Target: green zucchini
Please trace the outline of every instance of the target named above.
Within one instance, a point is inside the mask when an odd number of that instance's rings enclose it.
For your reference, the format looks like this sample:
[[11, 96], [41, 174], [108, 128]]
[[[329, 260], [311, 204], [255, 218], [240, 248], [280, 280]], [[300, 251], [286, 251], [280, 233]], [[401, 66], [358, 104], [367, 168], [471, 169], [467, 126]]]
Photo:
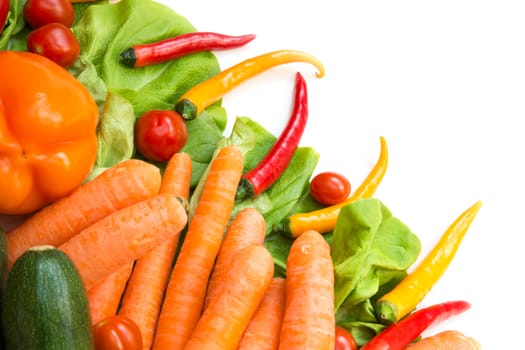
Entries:
[[1, 321], [4, 337], [5, 349], [45, 350], [49, 349], [80, 350], [94, 348], [88, 299], [84, 285], [77, 270], [68, 256], [60, 250], [50, 246], [38, 246], [30, 249], [17, 259], [8, 274], [3, 299], [3, 306], [1, 314]]

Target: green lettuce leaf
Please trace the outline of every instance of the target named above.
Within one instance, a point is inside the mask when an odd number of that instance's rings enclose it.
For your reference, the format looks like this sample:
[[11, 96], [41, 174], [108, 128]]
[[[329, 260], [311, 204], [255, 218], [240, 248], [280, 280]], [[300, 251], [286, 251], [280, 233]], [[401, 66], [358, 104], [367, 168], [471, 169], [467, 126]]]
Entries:
[[336, 319], [337, 323], [345, 326], [362, 342], [368, 340], [367, 336], [373, 335], [382, 329], [374, 315], [373, 305], [376, 300], [396, 285], [406, 274], [407, 269], [415, 262], [421, 251], [421, 243], [419, 239], [407, 226], [394, 216], [379, 199], [371, 198], [359, 200], [342, 208], [339, 215], [332, 239], [332, 256], [334, 264], [335, 280], [335, 297]]
[[81, 44], [81, 57], [93, 64], [98, 74], [105, 82], [109, 91], [116, 93], [126, 98], [131, 102], [137, 116], [151, 109], [167, 109], [172, 108], [181, 95], [191, 87], [216, 74], [221, 70], [214, 54], [210, 52], [202, 52], [189, 55], [164, 63], [140, 68], [131, 68], [120, 63], [119, 56], [122, 51], [133, 45], [152, 42], [190, 32], [196, 31], [195, 27], [185, 18], [166, 5], [150, 0], [127, 0], [111, 4], [107, 3], [95, 4], [84, 9], [81, 17], [72, 28]]
[[[72, 29], [81, 45], [81, 54], [70, 70], [75, 77], [88, 88], [97, 103], [101, 115], [98, 127], [106, 137], [99, 144], [99, 157], [93, 175], [97, 173], [105, 166], [123, 160], [123, 156], [142, 158], [133, 148], [133, 132], [134, 120], [129, 118], [129, 106], [136, 119], [149, 110], [172, 110], [179, 97], [191, 87], [218, 73], [220, 69], [217, 59], [211, 52], [204, 52], [188, 55], [168, 62], [141, 68], [130, 68], [120, 63], [119, 56], [121, 52], [132, 45], [156, 41], [196, 30], [188, 20], [167, 6], [152, 0], [128, 0], [115, 3], [100, 1], [87, 5], [77, 4], [75, 8], [77, 17]], [[196, 186], [212, 157], [217, 143], [221, 138], [227, 123], [227, 116], [219, 101], [205, 110], [199, 117], [186, 123], [188, 131], [188, 142], [182, 150], [190, 155], [193, 161], [192, 187]], [[112, 107], [111, 118], [104, 114], [109, 103]], [[112, 96], [119, 96], [119, 102], [108, 101]], [[165, 163], [158, 163], [159, 168], [163, 170]]]
[[98, 144], [97, 153], [97, 157], [94, 168], [89, 176], [88, 180], [94, 178], [104, 170], [132, 157], [134, 152], [134, 130], [135, 116], [131, 105], [128, 100], [116, 94], [110, 93], [106, 99], [97, 133]]

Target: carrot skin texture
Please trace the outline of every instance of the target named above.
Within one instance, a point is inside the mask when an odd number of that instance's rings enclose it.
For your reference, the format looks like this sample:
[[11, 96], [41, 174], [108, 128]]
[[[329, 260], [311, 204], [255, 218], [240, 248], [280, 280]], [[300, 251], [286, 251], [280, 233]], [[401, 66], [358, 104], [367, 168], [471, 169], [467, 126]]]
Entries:
[[252, 317], [247, 327], [244, 332], [239, 344], [238, 350], [277, 350], [279, 346], [279, 339], [282, 322], [285, 310], [286, 294], [286, 282], [284, 278], [278, 277], [274, 277], [271, 282], [259, 306]]
[[411, 344], [405, 349], [409, 350], [448, 350], [452, 349], [457, 350], [481, 350], [481, 345], [474, 339], [454, 330], [449, 330], [447, 331], [443, 331], [434, 335], [426, 337], [421, 340]]
[[245, 247], [252, 245], [262, 245], [265, 237], [266, 227], [263, 215], [253, 208], [245, 208], [237, 214], [230, 224], [224, 239], [220, 247], [208, 286], [205, 301], [204, 308], [215, 295], [217, 291], [217, 286], [227, 273], [230, 268], [233, 258], [236, 252]]
[[206, 293], [207, 284], [234, 205], [236, 188], [242, 172], [243, 164], [243, 155], [236, 146], [226, 146], [219, 151], [211, 163], [209, 172], [193, 217], [189, 224], [179, 255], [172, 271], [159, 317], [153, 346], [153, 350], [166, 349], [175, 350], [184, 348], [200, 317]]
[[[156, 324], [162, 303], [164, 292], [168, 282], [181, 232], [177, 232], [166, 241], [160, 244], [135, 262], [135, 266], [125, 293], [118, 314], [133, 320], [141, 330], [144, 350], [150, 349], [153, 341]], [[160, 188], [160, 193], [170, 194], [187, 201], [189, 196], [192, 167], [191, 157], [185, 153], [175, 153], [168, 162], [162, 180]]]
[[418, 337], [424, 331], [446, 320], [451, 317], [461, 313], [469, 309], [471, 304], [465, 301], [459, 300], [457, 301], [451, 301], [437, 304], [417, 310], [407, 316], [396, 323], [389, 326], [363, 346], [360, 350], [374, 350], [378, 349], [391, 350], [402, 350]]
[[229, 271], [222, 281], [216, 296], [210, 303], [202, 315], [192, 334], [190, 339], [184, 350], [236, 350], [243, 333], [270, 285], [274, 271], [273, 257], [264, 246], [248, 246], [237, 253]]
[[242, 199], [246, 197], [253, 197], [259, 195], [277, 181], [288, 165], [293, 155], [299, 144], [308, 120], [308, 99], [307, 86], [306, 82], [300, 73], [296, 73], [294, 99], [294, 104], [292, 112], [287, 124], [272, 147], [262, 160], [252, 169], [243, 175], [237, 193], [237, 198]]
[[180, 152], [173, 155], [168, 162], [161, 181], [159, 192], [172, 194], [186, 200], [189, 200], [190, 190], [190, 184], [192, 172], [192, 161], [190, 157], [187, 153]]
[[286, 292], [286, 307], [281, 329], [279, 349], [283, 350], [334, 349], [335, 343], [334, 286], [334, 270], [329, 246], [320, 233], [311, 229], [301, 234], [292, 244], [287, 261]]
[[204, 51], [228, 49], [243, 46], [255, 39], [256, 35], [250, 34], [239, 36], [233, 36], [212, 32], [191, 32], [151, 43], [132, 46], [121, 53], [120, 60], [123, 64], [133, 67], [143, 67], [168, 61], [193, 53]]
[[106, 318], [116, 314], [125, 288], [133, 267], [133, 263], [129, 263], [124, 265], [87, 291], [87, 294], [90, 307], [92, 325], [94, 325]]
[[79, 271], [85, 285], [88, 290], [96, 284], [125, 264], [130, 263], [139, 258], [180, 230], [185, 226], [187, 219], [186, 212], [175, 196], [159, 194], [151, 198], [119, 210], [96, 222], [63, 244], [58, 247], [70, 257]]
[[151, 197], [159, 192], [161, 180], [160, 170], [156, 166], [143, 161], [132, 159], [120, 163], [108, 169], [89, 182], [81, 186], [69, 195], [53, 203], [32, 215], [29, 219], [16, 228], [9, 231], [7, 236], [9, 248], [9, 267], [26, 250], [32, 246], [48, 244], [54, 246], [58, 246], [92, 224], [117, 210]]

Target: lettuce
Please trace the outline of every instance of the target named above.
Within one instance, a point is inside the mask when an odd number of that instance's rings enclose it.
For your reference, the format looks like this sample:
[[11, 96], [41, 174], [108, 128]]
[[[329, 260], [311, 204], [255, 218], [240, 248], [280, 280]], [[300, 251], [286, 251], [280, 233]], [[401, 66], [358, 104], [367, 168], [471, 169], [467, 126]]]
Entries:
[[[70, 70], [89, 90], [97, 103], [100, 111], [99, 132], [99, 151], [96, 165], [90, 178], [106, 168], [131, 157], [142, 158], [135, 152], [133, 136], [134, 120], [149, 110], [171, 110], [182, 94], [190, 88], [218, 73], [220, 69], [217, 59], [211, 52], [202, 52], [189, 55], [164, 63], [141, 68], [131, 68], [119, 63], [119, 56], [121, 52], [132, 45], [156, 41], [196, 30], [188, 20], [165, 5], [151, 0], [126, 0], [114, 3], [102, 1], [88, 5], [76, 3], [75, 8], [77, 17], [72, 29], [81, 45], [81, 54]], [[226, 112], [218, 102], [206, 109], [197, 119], [187, 122], [188, 134], [188, 142], [182, 150], [192, 156], [194, 169], [192, 180], [192, 187], [197, 184], [212, 156], [217, 143], [221, 138], [227, 122]], [[158, 164], [162, 170], [166, 164]]]
[[395, 286], [406, 274], [407, 269], [415, 262], [420, 253], [421, 243], [418, 237], [409, 228], [393, 215], [389, 210], [379, 199], [372, 198], [359, 200], [342, 208], [339, 215], [332, 239], [332, 256], [334, 264], [335, 278], [335, 296], [336, 322], [350, 329], [359, 344], [363, 343], [383, 328], [376, 319], [374, 313], [374, 303], [377, 299]]

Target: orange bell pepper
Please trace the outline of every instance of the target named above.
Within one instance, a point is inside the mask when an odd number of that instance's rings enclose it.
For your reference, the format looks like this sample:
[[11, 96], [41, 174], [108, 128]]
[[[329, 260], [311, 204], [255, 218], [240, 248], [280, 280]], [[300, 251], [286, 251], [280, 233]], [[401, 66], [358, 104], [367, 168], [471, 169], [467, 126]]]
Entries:
[[42, 56], [28, 52], [0, 51], [0, 214], [25, 214], [30, 213], [71, 192], [83, 182], [91, 170], [97, 156], [97, 143], [96, 128], [98, 120], [98, 108], [89, 91], [66, 70]]

